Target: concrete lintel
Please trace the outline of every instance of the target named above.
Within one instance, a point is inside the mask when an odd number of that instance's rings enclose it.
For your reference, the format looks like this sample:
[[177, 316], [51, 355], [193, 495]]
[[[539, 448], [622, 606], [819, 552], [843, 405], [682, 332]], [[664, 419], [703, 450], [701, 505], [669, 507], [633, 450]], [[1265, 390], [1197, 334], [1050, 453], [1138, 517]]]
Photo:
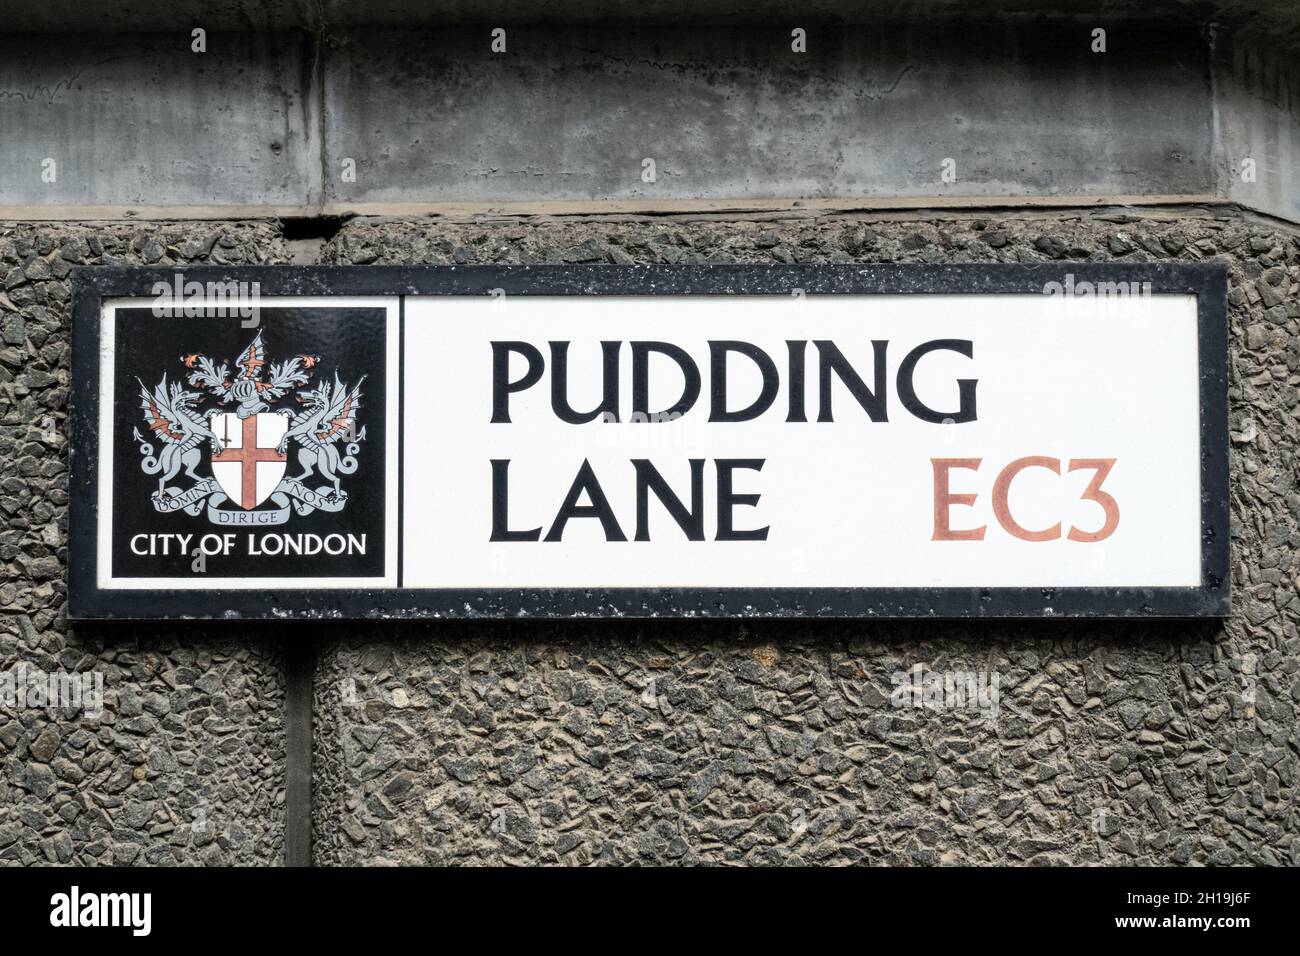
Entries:
[[872, 24], [924, 20], [960, 23], [1057, 18], [1112, 24], [1134, 19], [1216, 24], [1300, 42], [1300, 22], [1294, 0], [1096, 0], [1086, 4], [1065, 0], [890, 0], [881, 3], [858, 0], [803, 0], [795, 10], [788, 0], [546, 0], [527, 4], [512, 0], [286, 0], [169, 0], [165, 3], [88, 3], [83, 0], [7, 0], [6, 13], [12, 22], [31, 32], [187, 31], [196, 26], [211, 30], [248, 31], [345, 29], [381, 25], [406, 29], [465, 23], [514, 25], [542, 20], [578, 24], [614, 20], [683, 23], [732, 21], [766, 23], [832, 18], [855, 23]]
[[[653, 25], [527, 23], [511, 29], [509, 55], [494, 55], [477, 27], [451, 26], [435, 33], [358, 30], [327, 34], [213, 34], [200, 55], [180, 35], [34, 36], [0, 38], [0, 215], [15, 219], [207, 219], [334, 216], [663, 214], [808, 209], [1014, 208], [1235, 202], [1300, 222], [1300, 79], [1286, 57], [1183, 21], [1162, 29], [1124, 25], [1112, 29], [1104, 56], [1090, 51], [1087, 31], [1055, 24], [994, 22], [955, 31], [914, 25], [867, 31], [812, 26], [807, 56], [792, 55], [787, 37], [755, 23], [686, 30]], [[1258, 169], [1254, 183], [1237, 176], [1244, 158]], [[46, 160], [57, 164], [57, 181], [41, 178]], [[656, 161], [654, 181], [643, 176], [646, 158]]]
[[328, 217], [420, 218], [473, 219], [485, 217], [659, 215], [782, 213], [813, 215], [881, 211], [1037, 209], [1059, 210], [1073, 208], [1208, 206], [1236, 207], [1240, 204], [1208, 194], [1176, 194], [1172, 195], [1081, 196], [895, 197], [778, 199], [592, 200], [521, 202], [478, 202], [330, 203], [314, 206], [205, 205], [155, 206], [88, 205], [84, 206], [0, 205], [0, 221], [63, 221], [96, 222], [135, 220], [143, 222], [201, 220], [238, 220]]

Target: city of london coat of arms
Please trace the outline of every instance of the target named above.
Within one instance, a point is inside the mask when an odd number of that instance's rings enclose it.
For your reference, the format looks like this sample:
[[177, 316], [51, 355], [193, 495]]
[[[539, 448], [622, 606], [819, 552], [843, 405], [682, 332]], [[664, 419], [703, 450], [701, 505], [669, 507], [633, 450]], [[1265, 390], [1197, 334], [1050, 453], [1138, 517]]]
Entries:
[[366, 428], [357, 426], [364, 376], [349, 387], [338, 376], [313, 382], [321, 358], [302, 354], [268, 364], [261, 331], [234, 362], [234, 375], [228, 365], [196, 353], [181, 356], [184, 371], [171, 381], [165, 373], [152, 389], [137, 379], [146, 432], [134, 431], [144, 473], [157, 478], [158, 486], [150, 498], [159, 513], [205, 514], [214, 525], [275, 526], [317, 510], [339, 512], [349, 500], [341, 481], [355, 472]]

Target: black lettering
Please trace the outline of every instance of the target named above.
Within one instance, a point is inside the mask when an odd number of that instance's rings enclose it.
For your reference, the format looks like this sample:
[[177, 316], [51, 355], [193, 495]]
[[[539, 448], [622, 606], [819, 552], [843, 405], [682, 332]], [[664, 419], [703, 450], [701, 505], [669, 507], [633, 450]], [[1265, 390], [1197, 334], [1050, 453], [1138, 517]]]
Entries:
[[491, 461], [492, 473], [492, 529], [490, 541], [497, 542], [522, 541], [538, 541], [541, 534], [541, 527], [525, 531], [512, 531], [508, 529], [508, 471], [510, 460], [495, 460]]
[[[711, 403], [709, 422], [733, 422], [748, 421], [758, 417], [770, 407], [776, 397], [779, 381], [775, 364], [765, 352], [753, 344], [739, 341], [710, 341]], [[732, 352], [743, 355], [752, 360], [760, 371], [763, 384], [759, 397], [747, 408], [732, 412], [726, 409], [727, 355]]]
[[787, 422], [807, 422], [805, 407], [805, 364], [806, 340], [786, 340], [789, 362], [789, 385]]
[[973, 346], [971, 340], [941, 339], [923, 343], [912, 350], [900, 365], [897, 377], [897, 389], [900, 400], [905, 408], [918, 419], [933, 423], [964, 423], [976, 420], [976, 393], [977, 379], [957, 379], [959, 391], [959, 411], [948, 413], [936, 411], [923, 404], [917, 397], [913, 380], [916, 366], [922, 357], [932, 351], [947, 350], [956, 352], [968, 358], [973, 358]]
[[686, 535], [689, 541], [705, 541], [704, 524], [704, 496], [703, 477], [704, 459], [690, 459], [691, 475], [691, 506], [688, 510], [648, 459], [632, 459], [636, 473], [637, 521], [634, 541], [650, 541], [648, 523], [648, 492], [652, 491]]
[[846, 387], [867, 413], [873, 422], [887, 421], [886, 358], [888, 342], [883, 340], [873, 340], [874, 364], [874, 389], [869, 389], [834, 343], [828, 340], [815, 340], [819, 358], [820, 395], [818, 422], [833, 422], [832, 395], [833, 386], [832, 371]]
[[[635, 341], [631, 343], [632, 355], [632, 412], [635, 417], [639, 412], [644, 421], [672, 419], [684, 414], [693, 407], [701, 392], [701, 377], [698, 367], [686, 351], [670, 343], [651, 341]], [[684, 378], [682, 395], [672, 406], [662, 412], [651, 414], [649, 406], [649, 382], [648, 357], [653, 351], [672, 359], [682, 371]]]
[[618, 341], [602, 341], [602, 401], [595, 409], [586, 413], [575, 412], [569, 404], [567, 397], [567, 353], [569, 342], [551, 341], [550, 345], [551, 359], [551, 394], [553, 411], [558, 418], [569, 424], [584, 424], [603, 416], [609, 421], [617, 421], [619, 381], [619, 353], [622, 343]]
[[733, 489], [733, 471], [739, 469], [760, 471], [765, 463], [765, 459], [717, 459], [715, 463], [717, 474], [717, 530], [715, 541], [767, 540], [769, 526], [751, 530], [738, 530], [734, 528], [732, 509], [736, 506], [756, 506], [761, 496], [757, 494], [734, 494]]
[[[509, 410], [509, 394], [527, 389], [538, 382], [543, 372], [543, 358], [538, 349], [526, 342], [495, 342], [491, 343], [493, 354], [493, 411], [491, 423], [510, 423]], [[512, 352], [524, 356], [528, 364], [526, 373], [516, 382], [509, 382], [509, 357]]]
[[[584, 460], [562, 506], [544, 540], [548, 542], [560, 541], [567, 522], [572, 518], [585, 518], [594, 517], [600, 520], [607, 541], [627, 541], [626, 537], [619, 526], [612, 509], [588, 461]], [[579, 506], [578, 502], [584, 491], [592, 504]]]

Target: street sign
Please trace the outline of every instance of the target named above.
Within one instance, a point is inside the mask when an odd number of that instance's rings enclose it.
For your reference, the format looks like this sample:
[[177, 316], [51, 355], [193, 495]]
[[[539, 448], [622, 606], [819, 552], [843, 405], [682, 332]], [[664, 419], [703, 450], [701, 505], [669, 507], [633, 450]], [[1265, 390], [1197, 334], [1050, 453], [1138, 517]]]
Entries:
[[1225, 271], [1220, 265], [1065, 265], [525, 267], [86, 269], [75, 274], [70, 615], [77, 618], [870, 617], [1222, 616], [1228, 609]]

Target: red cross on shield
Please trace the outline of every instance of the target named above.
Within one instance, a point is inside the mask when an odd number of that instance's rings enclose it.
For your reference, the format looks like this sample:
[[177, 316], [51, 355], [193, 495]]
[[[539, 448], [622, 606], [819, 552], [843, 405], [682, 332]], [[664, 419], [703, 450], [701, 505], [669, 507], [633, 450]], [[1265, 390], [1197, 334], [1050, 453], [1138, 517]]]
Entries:
[[278, 454], [275, 449], [287, 430], [287, 420], [284, 416], [264, 412], [241, 420], [235, 413], [217, 413], [210, 418], [210, 425], [223, 449], [220, 453], [213, 453], [210, 460], [214, 478], [232, 501], [245, 510], [253, 510], [270, 496], [285, 474], [287, 455]]

